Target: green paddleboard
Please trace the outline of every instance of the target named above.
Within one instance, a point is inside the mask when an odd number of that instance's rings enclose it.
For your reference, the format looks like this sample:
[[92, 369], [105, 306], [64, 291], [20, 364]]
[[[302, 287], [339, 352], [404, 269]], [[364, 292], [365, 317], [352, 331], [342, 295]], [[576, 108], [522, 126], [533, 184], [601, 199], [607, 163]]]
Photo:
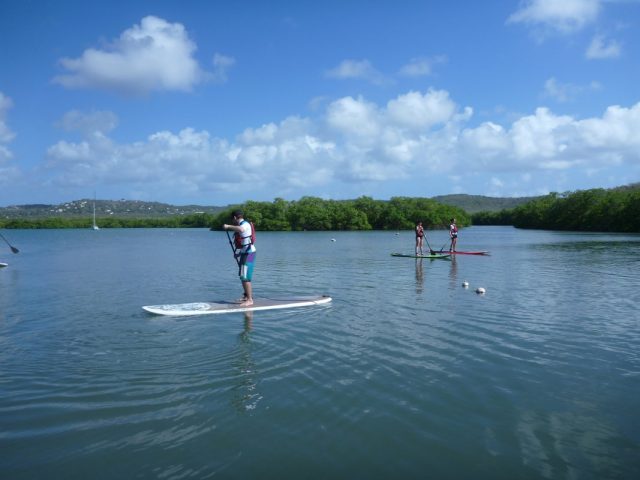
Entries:
[[450, 259], [451, 254], [426, 254], [422, 255], [410, 254], [395, 253], [391, 253], [391, 256], [398, 257], [420, 258], [433, 259]]

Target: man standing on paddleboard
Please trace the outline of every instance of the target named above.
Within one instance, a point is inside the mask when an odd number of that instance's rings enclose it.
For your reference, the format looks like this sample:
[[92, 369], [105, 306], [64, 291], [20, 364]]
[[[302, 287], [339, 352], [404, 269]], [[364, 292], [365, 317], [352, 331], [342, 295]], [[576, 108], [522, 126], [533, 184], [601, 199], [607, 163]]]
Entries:
[[251, 283], [254, 266], [256, 250], [253, 240], [255, 236], [253, 224], [244, 219], [242, 210], [236, 210], [232, 212], [232, 217], [235, 225], [224, 224], [222, 229], [234, 231], [234, 244], [238, 258], [239, 274], [242, 284], [244, 292], [243, 298], [240, 301], [240, 306], [249, 306], [253, 305], [252, 289], [252, 283]]

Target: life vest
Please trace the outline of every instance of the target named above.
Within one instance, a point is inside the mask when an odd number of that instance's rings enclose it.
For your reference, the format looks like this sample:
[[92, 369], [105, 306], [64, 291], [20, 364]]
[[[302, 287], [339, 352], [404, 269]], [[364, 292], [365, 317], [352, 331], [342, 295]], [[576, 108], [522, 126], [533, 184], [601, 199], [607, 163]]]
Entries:
[[[241, 249], [244, 247], [255, 244], [256, 238], [256, 230], [253, 222], [248, 221], [243, 219], [240, 225], [242, 225], [245, 223], [249, 223], [251, 227], [251, 234], [247, 236], [242, 236], [240, 232], [234, 232], [234, 244], [236, 249]], [[243, 244], [243, 240], [250, 237], [250, 243], [246, 244]]]

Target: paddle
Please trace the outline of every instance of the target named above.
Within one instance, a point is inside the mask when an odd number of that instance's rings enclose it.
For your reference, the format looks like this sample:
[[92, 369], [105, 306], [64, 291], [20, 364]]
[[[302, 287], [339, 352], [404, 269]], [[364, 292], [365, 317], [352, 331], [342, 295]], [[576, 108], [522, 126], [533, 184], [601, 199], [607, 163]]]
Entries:
[[234, 258], [235, 259], [237, 263], [239, 268], [240, 268], [240, 261], [238, 255], [236, 254], [236, 250], [233, 242], [230, 235], [228, 230], [225, 230], [225, 231], [227, 235], [230, 246], [231, 246]]
[[429, 247], [430, 253], [432, 255], [438, 254], [443, 252], [444, 245], [439, 252], [434, 250], [431, 246], [427, 238], [426, 233], [426, 229], [424, 229], [423, 232], [423, 237], [426, 242], [428, 247]]
[[12, 252], [15, 254], [19, 253], [19, 250], [15, 247], [11, 245], [5, 237], [1, 234], [0, 235], [0, 236], [9, 246]]
[[426, 233], [427, 232], [423, 231], [423, 237], [427, 244], [429, 248], [431, 256], [437, 253], [431, 247], [427, 238]]

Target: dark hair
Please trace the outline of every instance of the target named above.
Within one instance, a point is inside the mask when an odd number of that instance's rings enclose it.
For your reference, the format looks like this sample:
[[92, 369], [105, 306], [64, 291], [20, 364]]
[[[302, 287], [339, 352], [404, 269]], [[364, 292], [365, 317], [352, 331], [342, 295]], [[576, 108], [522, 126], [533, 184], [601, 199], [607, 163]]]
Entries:
[[244, 216], [242, 210], [241, 210], [237, 209], [239, 210], [234, 210], [231, 214], [232, 217], [242, 217]]

